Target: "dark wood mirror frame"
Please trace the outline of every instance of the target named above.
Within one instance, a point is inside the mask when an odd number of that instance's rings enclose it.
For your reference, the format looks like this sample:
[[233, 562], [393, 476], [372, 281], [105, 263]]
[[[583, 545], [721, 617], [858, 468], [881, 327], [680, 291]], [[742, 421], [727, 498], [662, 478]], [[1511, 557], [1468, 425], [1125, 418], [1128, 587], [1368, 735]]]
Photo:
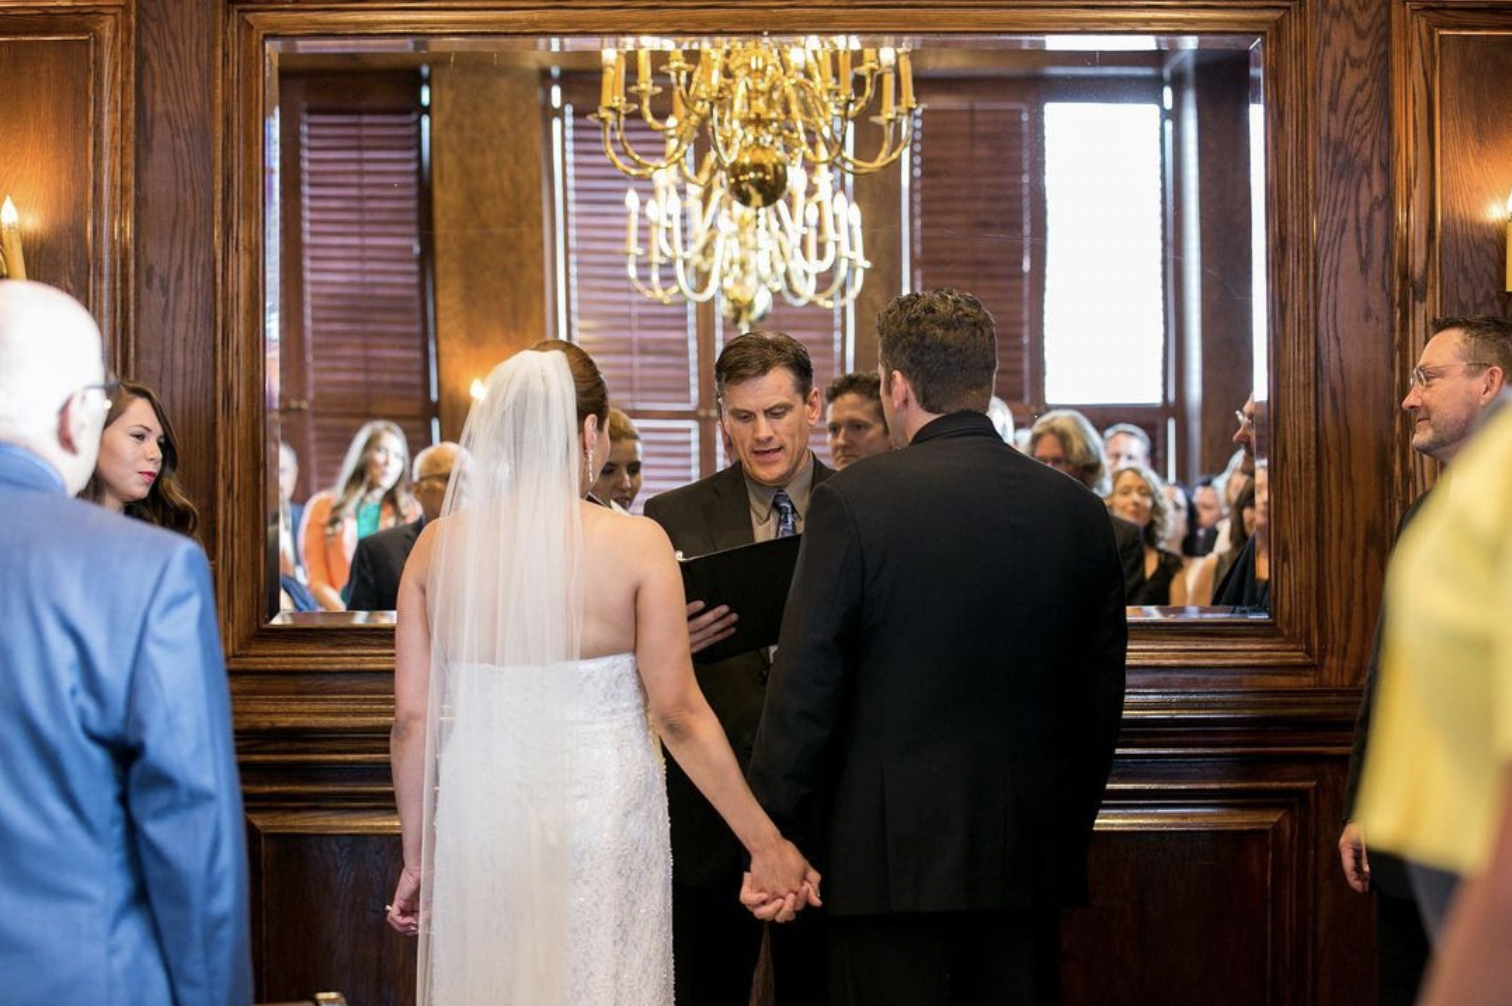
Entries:
[[[681, 11], [653, 3], [591, 8], [438, 0], [421, 10], [372, 4], [290, 8], [287, 4], [231, 3], [226, 33], [223, 216], [227, 241], [222, 265], [228, 332], [216, 368], [221, 393], [216, 404], [220, 454], [216, 504], [220, 517], [217, 573], [229, 667], [240, 676], [238, 722], [249, 727], [284, 708], [272, 684], [264, 712], [257, 682], [282, 672], [331, 672], [329, 706], [317, 695], [301, 694], [299, 718], [306, 725], [349, 729], [388, 726], [388, 673], [393, 665], [392, 628], [269, 626], [263, 588], [268, 559], [268, 518], [276, 460], [269, 445], [264, 326], [263, 154], [268, 43], [272, 40], [347, 34], [371, 37], [440, 34], [604, 35], [683, 32], [713, 34], [792, 30], [788, 6], [764, 2], [741, 5], [738, 26], [728, 13], [702, 7]], [[1139, 624], [1130, 632], [1131, 683], [1166, 714], [1173, 708], [1155, 692], [1223, 691], [1246, 686], [1303, 687], [1319, 683], [1324, 546], [1315, 458], [1321, 404], [1310, 270], [1312, 129], [1302, 3], [1236, 4], [1194, 11], [1096, 2], [1065, 11], [1001, 3], [922, 8], [899, 4], [851, 4], [822, 0], [806, 7], [804, 30], [874, 33], [1016, 34], [1053, 32], [1258, 35], [1264, 51], [1270, 350], [1270, 451], [1277, 544], [1273, 620], [1250, 624]]]

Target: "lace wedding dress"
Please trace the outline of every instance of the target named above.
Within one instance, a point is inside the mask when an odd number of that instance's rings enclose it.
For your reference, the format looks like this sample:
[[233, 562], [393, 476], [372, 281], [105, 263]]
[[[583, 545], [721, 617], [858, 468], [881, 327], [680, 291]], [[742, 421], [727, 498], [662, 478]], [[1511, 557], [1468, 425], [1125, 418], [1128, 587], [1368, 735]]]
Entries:
[[429, 1006], [670, 1006], [671, 992], [670, 847], [663, 771], [633, 653], [582, 660], [581, 639], [587, 605], [635, 602], [621, 584], [586, 582], [592, 561], [583, 544], [582, 497], [594, 469], [586, 438], [580, 438], [573, 378], [563, 353], [524, 351], [495, 368], [462, 433], [462, 464], [432, 535], [423, 630], [399, 624], [403, 645], [429, 651], [419, 936], [419, 1003]]
[[[440, 754], [440, 795], [436, 811], [430, 949], [432, 1001], [438, 1005], [512, 1003], [528, 1006], [558, 1002], [575, 1006], [669, 1006], [671, 1002], [670, 848], [661, 750], [650, 728], [633, 654], [627, 653], [544, 668], [453, 667], [452, 677], [460, 698], [445, 749]], [[554, 864], [521, 862], [522, 832], [543, 827], [557, 805], [563, 808], [562, 858]], [[507, 913], [488, 929], [494, 909], [554, 896], [564, 898], [565, 918], [532, 919]], [[541, 723], [550, 723], [566, 731], [563, 738], [540, 738]], [[566, 867], [563, 878], [534, 876], [533, 869]], [[562, 754], [542, 761], [542, 750]]]

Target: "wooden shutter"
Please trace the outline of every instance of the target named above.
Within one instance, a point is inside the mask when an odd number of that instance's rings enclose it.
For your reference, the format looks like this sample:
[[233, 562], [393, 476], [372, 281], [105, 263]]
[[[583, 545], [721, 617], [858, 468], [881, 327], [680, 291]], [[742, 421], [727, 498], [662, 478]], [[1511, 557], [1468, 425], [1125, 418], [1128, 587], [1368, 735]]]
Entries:
[[282, 353], [282, 405], [288, 432], [296, 432], [304, 494], [332, 485], [352, 435], [370, 418], [391, 419], [405, 429], [412, 451], [431, 442], [435, 409], [430, 380], [431, 340], [421, 239], [424, 202], [421, 139], [420, 80], [414, 73], [316, 78], [289, 81], [298, 100], [283, 102], [284, 114], [295, 117], [285, 132], [284, 169], [296, 172], [285, 186], [284, 247], [293, 261], [285, 263], [284, 275], [297, 270], [285, 299], [285, 330], [295, 335]]
[[1033, 241], [1038, 172], [1035, 161], [1040, 125], [1039, 105], [1030, 95], [1012, 93], [1023, 86], [1008, 81], [979, 79], [968, 81], [920, 81], [919, 100], [925, 105], [913, 152], [914, 183], [912, 189], [913, 289], [954, 287], [974, 294], [994, 316], [998, 348], [997, 392], [1020, 414], [1033, 410], [1042, 395], [1042, 358], [1037, 347], [1038, 310], [1042, 295], [1035, 281], [1042, 272], [1043, 247]]

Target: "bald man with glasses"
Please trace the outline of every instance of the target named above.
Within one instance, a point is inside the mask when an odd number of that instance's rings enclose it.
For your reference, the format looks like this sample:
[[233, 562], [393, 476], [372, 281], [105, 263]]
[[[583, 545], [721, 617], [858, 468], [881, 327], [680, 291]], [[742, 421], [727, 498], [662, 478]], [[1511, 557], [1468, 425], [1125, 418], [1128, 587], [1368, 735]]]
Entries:
[[[1408, 390], [1401, 404], [1412, 420], [1411, 444], [1416, 451], [1448, 466], [1469, 438], [1484, 410], [1496, 400], [1512, 371], [1512, 323], [1494, 316], [1438, 319], [1414, 369], [1410, 373]], [[1338, 841], [1342, 870], [1351, 888], [1360, 893], [1373, 892], [1377, 934], [1378, 1003], [1406, 1005], [1415, 1001], [1430, 949], [1402, 860], [1380, 851], [1369, 853], [1365, 835], [1352, 817], [1366, 751], [1380, 655], [1383, 611], [1379, 620], [1354, 733], [1344, 805], [1345, 825]], [[1410, 505], [1397, 528], [1398, 538], [1429, 496], [1426, 492]]]
[[0, 837], [6, 865], [0, 872], [0, 1000], [19, 1006], [72, 1002], [116, 1006], [155, 1006], [168, 1003], [245, 1005], [251, 1001], [248, 881], [240, 787], [232, 740], [228, 690], [207, 560], [195, 541], [74, 498], [93, 472], [112, 387], [104, 375], [99, 331], [84, 307], [62, 292], [35, 282], [0, 281], [0, 523], [5, 588], [0, 590]]

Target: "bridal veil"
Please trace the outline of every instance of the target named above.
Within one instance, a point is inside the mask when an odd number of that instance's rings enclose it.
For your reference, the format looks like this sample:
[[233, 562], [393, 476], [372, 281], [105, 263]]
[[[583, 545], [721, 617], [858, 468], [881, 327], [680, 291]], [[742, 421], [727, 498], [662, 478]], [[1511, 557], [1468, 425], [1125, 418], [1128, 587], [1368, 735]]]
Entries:
[[426, 762], [419, 974], [422, 1003], [561, 1003], [566, 999], [570, 859], [571, 675], [553, 671], [579, 659], [583, 595], [580, 473], [583, 469], [574, 383], [564, 354], [523, 350], [493, 370], [460, 439], [465, 458], [448, 491], [427, 580], [432, 659]]

